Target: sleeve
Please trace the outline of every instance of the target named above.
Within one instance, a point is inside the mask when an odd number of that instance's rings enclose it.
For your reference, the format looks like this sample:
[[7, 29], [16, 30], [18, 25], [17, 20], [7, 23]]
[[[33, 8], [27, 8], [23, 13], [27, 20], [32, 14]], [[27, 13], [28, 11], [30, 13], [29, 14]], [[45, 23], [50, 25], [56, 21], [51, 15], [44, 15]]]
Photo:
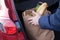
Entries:
[[55, 30], [56, 31], [60, 31], [60, 6], [59, 6], [56, 11], [56, 12], [50, 15], [46, 15], [42, 16], [39, 20], [39, 25], [40, 23], [41, 28], [46, 29]]

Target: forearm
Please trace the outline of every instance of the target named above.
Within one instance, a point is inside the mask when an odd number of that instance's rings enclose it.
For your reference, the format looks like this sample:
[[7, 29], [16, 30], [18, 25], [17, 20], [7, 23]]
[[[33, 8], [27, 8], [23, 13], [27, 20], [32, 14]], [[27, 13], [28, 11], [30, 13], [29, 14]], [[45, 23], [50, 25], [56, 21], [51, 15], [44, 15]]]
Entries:
[[54, 30], [59, 31], [60, 31], [60, 10], [59, 7], [55, 13], [50, 15], [46, 15], [42, 16], [39, 20], [39, 25], [40, 23], [41, 28], [46, 29]]

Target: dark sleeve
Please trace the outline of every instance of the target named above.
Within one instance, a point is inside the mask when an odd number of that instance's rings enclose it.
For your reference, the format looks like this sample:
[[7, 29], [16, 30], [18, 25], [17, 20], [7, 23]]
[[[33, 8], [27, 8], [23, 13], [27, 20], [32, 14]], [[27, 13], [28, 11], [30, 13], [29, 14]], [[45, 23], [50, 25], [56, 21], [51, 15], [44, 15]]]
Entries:
[[60, 5], [57, 9], [57, 11], [53, 14], [49, 15], [45, 15], [43, 16], [39, 19], [39, 23], [41, 27], [41, 28], [46, 29], [55, 30], [56, 31], [60, 31]]

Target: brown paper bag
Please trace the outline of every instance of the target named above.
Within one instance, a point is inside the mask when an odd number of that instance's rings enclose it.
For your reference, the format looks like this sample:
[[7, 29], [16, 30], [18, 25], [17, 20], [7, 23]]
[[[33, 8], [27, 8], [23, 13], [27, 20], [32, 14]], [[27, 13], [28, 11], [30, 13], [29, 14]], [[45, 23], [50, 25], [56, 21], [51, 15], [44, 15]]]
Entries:
[[[35, 25], [29, 24], [27, 20], [29, 18], [33, 16], [34, 14], [33, 15], [32, 10], [27, 10], [25, 11], [24, 11], [22, 15], [23, 17], [24, 22], [26, 31], [28, 36], [30, 40], [54, 40], [54, 32], [51, 30], [43, 29], [42, 30], [38, 24], [37, 26]], [[47, 10], [46, 12], [48, 12]]]

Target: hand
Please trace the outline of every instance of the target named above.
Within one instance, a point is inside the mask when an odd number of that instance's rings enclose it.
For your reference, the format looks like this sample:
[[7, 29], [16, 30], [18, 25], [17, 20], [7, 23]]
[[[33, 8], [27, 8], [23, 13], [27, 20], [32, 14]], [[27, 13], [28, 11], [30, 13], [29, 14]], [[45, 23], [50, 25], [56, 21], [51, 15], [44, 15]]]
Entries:
[[31, 24], [35, 25], [39, 25], [38, 21], [41, 16], [39, 15], [37, 14], [39, 13], [37, 13], [33, 11], [31, 12], [35, 14], [35, 16], [28, 19], [28, 22]]

